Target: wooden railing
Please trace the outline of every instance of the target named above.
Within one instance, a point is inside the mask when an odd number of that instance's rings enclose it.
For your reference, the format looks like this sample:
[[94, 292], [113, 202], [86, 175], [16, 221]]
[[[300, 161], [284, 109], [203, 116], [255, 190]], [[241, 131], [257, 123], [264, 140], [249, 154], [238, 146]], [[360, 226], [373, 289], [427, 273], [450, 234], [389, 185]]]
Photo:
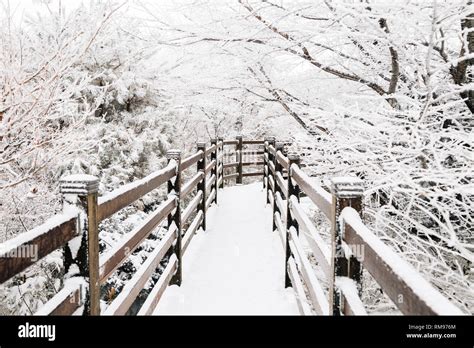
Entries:
[[[196, 153], [182, 159], [180, 151], [172, 150], [167, 153], [168, 163], [166, 167], [142, 179], [124, 186], [102, 197], [98, 197], [99, 180], [94, 176], [80, 175], [68, 176], [60, 180], [64, 212], [36, 228], [2, 244], [2, 255], [0, 259], [0, 284], [23, 271], [53, 251], [63, 247], [66, 276], [63, 289], [38, 311], [38, 315], [69, 315], [80, 312], [89, 315], [100, 315], [101, 288], [110, 277], [149, 236], [160, 227], [166, 230], [158, 244], [102, 314], [109, 315], [126, 314], [161, 262], [168, 260], [162, 273], [138, 312], [139, 316], [152, 314], [168, 284], [180, 285], [182, 281], [183, 256], [197, 230], [206, 228], [206, 213], [209, 206], [217, 201], [219, 189], [232, 180], [239, 184], [247, 177], [262, 177], [267, 201], [273, 208], [273, 230], [279, 232], [285, 252], [285, 286], [292, 286], [297, 294], [298, 304], [302, 314], [341, 315], [365, 315], [366, 311], [361, 299], [362, 285], [362, 269], [366, 269], [403, 314], [463, 314], [445, 298], [412, 267], [391, 250], [362, 222], [363, 192], [362, 182], [355, 178], [333, 178], [329, 192], [301, 170], [299, 156], [286, 153], [284, 145], [269, 137], [264, 141], [238, 138], [234, 140], [213, 139], [209, 147], [204, 143], [198, 143]], [[106, 253], [99, 255], [99, 223], [156, 189], [163, 188], [166, 183], [166, 196], [152, 213]], [[332, 227], [331, 242], [326, 243], [304, 210], [300, 200], [305, 195], [330, 221]], [[307, 244], [328, 284], [328, 291], [317, 276], [305, 250]], [[30, 247], [36, 247], [35, 259], [19, 256]], [[252, 171], [243, 171], [247, 167], [260, 167], [264, 170]]]
[[[226, 163], [223, 164], [224, 173], [223, 177], [226, 182], [234, 179], [236, 184], [243, 184], [243, 177], [254, 177], [263, 176], [263, 156], [264, 152], [262, 148], [264, 144], [264, 140], [243, 140], [242, 136], [238, 136], [235, 140], [227, 140], [222, 142], [225, 148], [223, 155]], [[251, 168], [248, 172], [244, 168]], [[231, 159], [235, 157], [235, 161]]]
[[[362, 270], [365, 268], [402, 313], [410, 315], [435, 315], [462, 314], [462, 312], [429, 283], [410, 265], [383, 243], [362, 221], [363, 199], [363, 184], [361, 180], [352, 177], [336, 178], [331, 179], [330, 193], [301, 170], [299, 155], [285, 153], [284, 143], [276, 142], [274, 138], [267, 138], [264, 144], [264, 186], [267, 192], [267, 202], [273, 206], [273, 230], [279, 233], [286, 253], [285, 274], [285, 286], [292, 286], [296, 290], [300, 312], [305, 315], [315, 314], [326, 315], [367, 315], [365, 307], [361, 299], [362, 289]], [[300, 198], [304, 195], [323, 213], [331, 224], [331, 242], [325, 242], [301, 205]], [[304, 247], [308, 245], [330, 289], [326, 292], [323, 284], [316, 275]]]
[[[197, 152], [182, 160], [180, 151], [172, 150], [167, 153], [168, 163], [166, 167], [142, 179], [126, 185], [98, 199], [99, 179], [88, 175], [74, 175], [62, 178], [60, 182], [64, 213], [54, 217], [41, 226], [1, 244], [3, 254], [0, 258], [0, 284], [23, 271], [53, 251], [63, 247], [66, 273], [64, 288], [38, 311], [37, 315], [71, 315], [82, 308], [85, 315], [100, 315], [101, 287], [109, 278], [150, 235], [159, 228], [164, 227], [166, 231], [158, 244], [116, 297], [102, 313], [106, 315], [120, 315], [126, 314], [161, 262], [167, 257], [168, 261], [161, 275], [138, 312], [139, 315], [151, 314], [168, 284], [181, 284], [182, 278], [183, 256], [193, 236], [199, 228], [206, 229], [206, 211], [211, 204], [217, 202], [217, 191], [223, 184], [223, 141], [215, 139], [208, 148], [205, 143], [197, 143]], [[166, 196], [152, 213], [108, 251], [99, 257], [99, 226], [101, 222], [153, 191], [166, 185]], [[16, 257], [31, 247], [37, 248], [37, 258]], [[182, 182], [185, 174], [193, 168], [195, 172], [186, 182]]]

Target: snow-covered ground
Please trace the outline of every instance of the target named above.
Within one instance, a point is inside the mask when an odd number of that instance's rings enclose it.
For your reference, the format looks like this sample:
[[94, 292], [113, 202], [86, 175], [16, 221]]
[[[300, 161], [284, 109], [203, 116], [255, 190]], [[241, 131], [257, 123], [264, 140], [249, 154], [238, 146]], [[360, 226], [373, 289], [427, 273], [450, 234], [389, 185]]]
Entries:
[[265, 196], [260, 182], [249, 185], [228, 187], [218, 193], [218, 206], [209, 210], [207, 230], [199, 232], [190, 243], [183, 260], [183, 281], [181, 287], [175, 285], [167, 288], [154, 314], [159, 315], [189, 314], [196, 315], [299, 315], [293, 288], [284, 289], [284, 252], [278, 235], [272, 232], [270, 207], [265, 205]]

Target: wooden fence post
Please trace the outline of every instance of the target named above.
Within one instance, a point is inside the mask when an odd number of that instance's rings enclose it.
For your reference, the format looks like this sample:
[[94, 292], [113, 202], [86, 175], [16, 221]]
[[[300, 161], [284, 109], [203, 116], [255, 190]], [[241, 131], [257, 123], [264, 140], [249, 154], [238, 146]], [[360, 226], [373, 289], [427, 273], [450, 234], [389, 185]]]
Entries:
[[220, 149], [220, 154], [218, 155], [218, 159], [220, 156], [220, 161], [221, 167], [219, 175], [221, 179], [222, 177], [221, 183], [219, 188], [223, 188], [224, 186], [224, 165], [223, 167], [224, 161], [224, 143], [223, 145], [224, 138], [219, 136], [218, 141]]
[[215, 163], [215, 167], [211, 170], [211, 176], [214, 174], [215, 178], [214, 182], [211, 187], [211, 193], [213, 188], [215, 191], [213, 202], [217, 204], [217, 200], [218, 190], [217, 183], [219, 178], [218, 173], [218, 164], [219, 166], [218, 159], [218, 143], [217, 138], [213, 138], [212, 140], [211, 138], [211, 145], [216, 146], [214, 151], [211, 154], [211, 163], [214, 159]]
[[271, 146], [275, 147], [276, 142], [275, 137], [269, 137], [267, 141], [268, 141], [268, 145], [267, 150], [268, 154], [267, 169], [268, 167], [267, 184], [267, 190], [266, 194], [267, 204], [271, 203], [270, 202], [269, 195], [269, 191], [271, 190], [273, 196], [274, 194], [274, 190], [270, 187], [269, 182], [269, 177], [272, 176], [274, 182], [275, 178], [273, 172], [271, 172], [270, 168], [269, 163], [274, 163], [274, 156], [268, 151], [268, 147]]
[[283, 166], [279, 163], [277, 159], [277, 155], [276, 155], [278, 151], [282, 151], [284, 148], [284, 144], [281, 142], [277, 142], [275, 145], [275, 155], [273, 159], [274, 166], [275, 170], [275, 172], [273, 176], [274, 181], [273, 202], [273, 230], [274, 232], [277, 228], [277, 227], [275, 219], [275, 212], [279, 212], [282, 219], [283, 221], [283, 217], [282, 213], [279, 208], [277, 203], [276, 194], [279, 192], [283, 200], [284, 197], [282, 191], [278, 183], [277, 177], [277, 173], [283, 174], [282, 172]]
[[238, 142], [236, 149], [238, 157], [238, 165], [237, 170], [238, 174], [236, 182], [238, 184], [242, 184], [243, 178], [243, 153], [242, 155], [243, 149], [243, 139], [242, 135], [240, 135], [236, 137], [236, 138]]
[[269, 171], [268, 164], [269, 156], [268, 147], [270, 144], [271, 137], [265, 137], [264, 142], [264, 150], [263, 163], [264, 161], [263, 170], [263, 188], [266, 194], [266, 199], [268, 204], [268, 179]]
[[60, 179], [60, 191], [63, 196], [63, 205], [66, 209], [71, 206], [76, 206], [80, 211], [81, 216], [79, 229], [80, 233], [80, 244], [79, 248], [72, 248], [70, 242], [65, 248], [65, 268], [67, 273], [73, 263], [77, 265], [79, 269], [79, 275], [88, 278], [89, 288], [89, 297], [86, 301], [86, 307], [85, 314], [92, 315], [100, 315], [100, 290], [99, 267], [99, 255], [98, 218], [97, 210], [98, 208], [98, 192], [99, 180], [97, 177], [89, 175], [72, 175]]
[[197, 186], [197, 192], [202, 191], [202, 200], [198, 205], [197, 209], [203, 211], [203, 218], [201, 224], [202, 229], [206, 231], [206, 195], [207, 197], [206, 190], [206, 176], [205, 169], [207, 165], [206, 146], [206, 142], [197, 142], [197, 151], [203, 151], [203, 158], [197, 162], [197, 172], [201, 171], [203, 174], [203, 178]]
[[181, 150], [169, 150], [167, 154], [168, 163], [175, 160], [176, 170], [176, 176], [168, 181], [167, 185], [168, 187], [168, 197], [174, 195], [176, 199], [176, 208], [174, 213], [172, 212], [168, 217], [168, 231], [174, 221], [176, 228], [176, 241], [174, 245], [174, 252], [177, 258], [177, 267], [175, 275], [171, 279], [170, 283], [180, 286], [182, 281], [182, 235], [181, 212], [181, 172], [180, 168], [181, 160]]
[[357, 251], [349, 250], [349, 256], [343, 248], [344, 232], [344, 228], [340, 222], [340, 214], [345, 207], [351, 207], [360, 213], [362, 208], [363, 181], [355, 177], [343, 177], [339, 178], [334, 178], [330, 180], [330, 187], [332, 195], [332, 250], [331, 267], [333, 274], [331, 278], [329, 296], [330, 294], [330, 312], [334, 315], [341, 315], [344, 311], [343, 303], [340, 292], [335, 285], [336, 277], [344, 276], [349, 277], [355, 281], [360, 293], [361, 289], [361, 277], [362, 271], [360, 263], [356, 256]]
[[291, 168], [293, 164], [299, 166], [300, 162], [300, 158], [298, 154], [289, 154], [288, 157], [289, 162], [288, 173], [288, 187], [287, 208], [286, 217], [287, 215], [286, 228], [286, 247], [285, 270], [285, 287], [289, 287], [292, 285], [290, 277], [288, 271], [288, 261], [291, 256], [290, 241], [290, 229], [295, 228], [297, 236], [299, 234], [299, 225], [296, 219], [292, 218], [291, 207], [291, 197], [295, 196], [299, 203], [300, 200], [300, 194], [301, 190], [297, 184], [293, 182], [292, 177], [292, 172]]

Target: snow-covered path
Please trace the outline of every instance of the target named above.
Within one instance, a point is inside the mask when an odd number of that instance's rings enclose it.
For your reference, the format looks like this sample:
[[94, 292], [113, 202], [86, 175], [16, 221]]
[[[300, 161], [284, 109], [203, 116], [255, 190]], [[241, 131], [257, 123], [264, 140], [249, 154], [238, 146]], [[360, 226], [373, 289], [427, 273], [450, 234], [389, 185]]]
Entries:
[[299, 315], [292, 288], [284, 289], [284, 253], [279, 236], [271, 231], [271, 208], [265, 205], [265, 196], [260, 182], [251, 185], [228, 187], [218, 192], [218, 206], [213, 206], [208, 212], [207, 231], [201, 231], [194, 237], [186, 251], [183, 262], [183, 281], [181, 287], [171, 286], [167, 288], [154, 314], [159, 315], [187, 314], [194, 315]]

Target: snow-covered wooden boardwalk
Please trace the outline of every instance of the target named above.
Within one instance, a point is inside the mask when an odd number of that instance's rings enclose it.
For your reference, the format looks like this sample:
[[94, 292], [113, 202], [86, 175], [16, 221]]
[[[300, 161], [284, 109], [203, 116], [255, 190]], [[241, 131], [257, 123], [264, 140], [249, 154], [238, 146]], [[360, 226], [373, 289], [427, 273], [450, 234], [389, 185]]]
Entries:
[[272, 213], [270, 206], [265, 207], [265, 195], [260, 182], [249, 185], [227, 187], [219, 193], [218, 206], [209, 210], [207, 231], [199, 231], [190, 244], [183, 261], [183, 281], [181, 287], [174, 285], [167, 288], [155, 312], [156, 315], [188, 314], [193, 315], [238, 315], [242, 314], [261, 315], [299, 315], [293, 288], [284, 288], [284, 252], [277, 233], [272, 231], [271, 220]]

